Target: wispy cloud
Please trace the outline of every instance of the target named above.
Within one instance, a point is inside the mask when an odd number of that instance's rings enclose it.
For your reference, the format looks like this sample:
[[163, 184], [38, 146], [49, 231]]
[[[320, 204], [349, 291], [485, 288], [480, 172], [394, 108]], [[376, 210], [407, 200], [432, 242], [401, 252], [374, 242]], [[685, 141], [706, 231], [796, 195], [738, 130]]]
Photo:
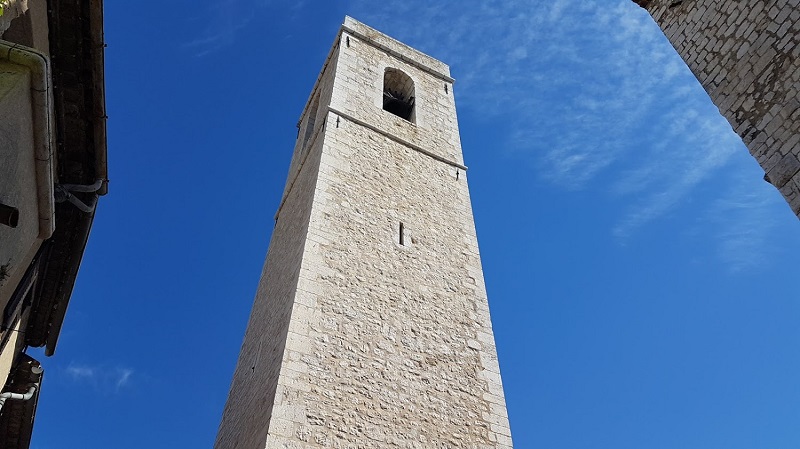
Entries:
[[126, 368], [118, 368], [116, 374], [117, 374], [116, 379], [116, 388], [119, 389], [129, 384], [130, 379], [133, 374], [133, 370]]
[[[622, 242], [650, 224], [683, 209], [697, 191], [713, 181], [717, 192], [725, 191], [727, 186], [741, 183], [742, 159], [733, 156], [747, 151], [647, 13], [628, 0], [557, 0], [550, 2], [532, 2], [525, 0], [488, 0], [465, 9], [458, 0], [441, 0], [433, 6], [422, 8], [412, 2], [389, 0], [378, 4], [364, 0], [353, 0], [357, 16], [450, 63], [458, 82], [460, 107], [503, 119], [513, 129], [501, 152], [507, 157], [518, 158], [535, 166], [540, 177], [567, 190], [592, 189], [615, 201], [624, 212], [609, 231]], [[744, 223], [770, 219], [744, 203], [735, 209]], [[722, 197], [704, 194], [705, 207], [710, 207]], [[448, 23], [446, 27], [418, 26], [425, 23]], [[761, 182], [751, 176], [748, 183]]]
[[132, 368], [116, 366], [110, 367], [102, 364], [94, 365], [71, 362], [64, 370], [64, 372], [69, 380], [76, 383], [89, 385], [100, 391], [107, 392], [117, 392], [130, 384], [134, 371]]
[[[726, 165], [735, 152], [747, 151], [738, 137], [728, 131], [727, 124], [718, 120], [698, 119], [692, 120], [692, 129], [682, 131], [686, 140], [678, 145], [670, 144], [666, 146], [659, 144], [658, 149], [649, 155], [653, 158], [648, 164], [642, 165], [615, 184], [614, 190], [621, 194], [632, 195], [630, 212], [612, 229], [618, 238], [626, 238], [633, 231], [673, 209], [712, 173]], [[696, 115], [689, 111], [689, 116]], [[676, 125], [679, 119], [671, 124]]]
[[[196, 56], [201, 57], [218, 51], [234, 44], [239, 34], [260, 14], [268, 7], [274, 4], [273, 0], [223, 0], [213, 3], [205, 8], [201, 16], [194, 18], [195, 22], [204, 24], [196, 28], [199, 30], [197, 35], [183, 45]], [[298, 16], [306, 5], [306, 0], [295, 0], [290, 3], [280, 5], [288, 10], [290, 15]]]
[[238, 33], [251, 22], [255, 15], [255, 10], [264, 4], [264, 0], [224, 0], [214, 3], [205, 10], [203, 15], [195, 20], [206, 24], [199, 29], [203, 30], [192, 40], [183, 45], [197, 56], [203, 56], [214, 52], [233, 44]]
[[772, 218], [780, 213], [790, 214], [783, 199], [774, 194], [772, 186], [764, 182], [758, 186], [744, 186], [737, 184], [730, 185], [721, 197], [716, 199], [702, 220], [714, 224], [718, 230], [717, 249], [718, 255], [726, 264], [731, 271], [735, 273], [756, 270], [779, 256], [780, 249], [766, 244], [770, 236], [777, 231], [777, 221]]
[[91, 367], [82, 365], [76, 365], [71, 363], [66, 369], [67, 375], [74, 380], [78, 381], [82, 380], [93, 379], [95, 375], [95, 369]]
[[[533, 158], [544, 177], [569, 189], [580, 189], [635, 148], [643, 151], [664, 134], [664, 125], [653, 121], [651, 114], [682, 110], [695, 104], [699, 86], [646, 14], [627, 0], [608, 1], [562, 0], [544, 3], [524, 1], [487, 1], [474, 8], [462, 8], [454, 1], [437, 2], [436, 6], [417, 10], [408, 5], [390, 1], [379, 7], [356, 0], [371, 23], [384, 23], [402, 34], [401, 38], [447, 60], [454, 68], [460, 91], [460, 106], [491, 115], [504, 115], [513, 120], [513, 132], [504, 151], [522, 158]], [[404, 8], [414, 10], [407, 27], [397, 27], [398, 17], [404, 17]], [[435, 23], [448, 22], [448, 27], [419, 27], [418, 23]], [[681, 88], [687, 84], [695, 86], [691, 91]]]

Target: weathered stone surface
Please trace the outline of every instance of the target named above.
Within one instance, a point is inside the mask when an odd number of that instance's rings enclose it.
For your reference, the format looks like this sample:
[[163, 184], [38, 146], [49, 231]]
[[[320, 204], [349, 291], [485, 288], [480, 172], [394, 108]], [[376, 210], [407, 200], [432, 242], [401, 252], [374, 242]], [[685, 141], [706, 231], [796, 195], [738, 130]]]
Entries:
[[767, 178], [780, 190], [796, 214], [800, 208], [800, 197], [790, 188], [785, 188], [795, 172], [794, 165], [800, 157], [800, 26], [800, 0], [731, 1], [701, 0], [653, 0], [649, 1], [633, 0], [639, 5], [645, 7], [656, 21], [734, 129], [741, 137], [767, 174]]
[[800, 171], [800, 161], [798, 161], [797, 157], [792, 154], [786, 154], [767, 174], [767, 180], [779, 189], [785, 186], [789, 180]]
[[[452, 86], [447, 66], [348, 18], [340, 33], [304, 112], [288, 182], [215, 448], [432, 448], [509, 449], [512, 445], [460, 144]], [[384, 69], [400, 69], [413, 80], [416, 97], [415, 124], [382, 110]]]

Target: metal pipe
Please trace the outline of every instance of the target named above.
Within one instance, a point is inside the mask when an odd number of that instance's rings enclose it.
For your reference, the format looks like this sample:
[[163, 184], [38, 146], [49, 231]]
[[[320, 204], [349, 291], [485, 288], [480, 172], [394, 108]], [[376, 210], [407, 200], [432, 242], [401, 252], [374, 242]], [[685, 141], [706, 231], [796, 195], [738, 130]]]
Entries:
[[32, 385], [27, 393], [22, 394], [18, 393], [11, 393], [9, 392], [0, 394], [0, 411], [7, 400], [19, 400], [26, 401], [31, 399], [35, 393], [37, 388], [36, 384]]
[[79, 192], [92, 193], [96, 192], [103, 186], [104, 180], [102, 179], [98, 179], [94, 183], [90, 185], [68, 184], [61, 184], [60, 186], [64, 189], [70, 192]]
[[16, 208], [2, 204], [0, 204], [0, 224], [8, 226], [12, 228], [16, 228], [18, 224], [19, 216], [19, 210]]
[[97, 202], [97, 196], [94, 197], [90, 205], [85, 204], [84, 202], [73, 195], [67, 192], [66, 198], [69, 202], [76, 206], [77, 208], [86, 213], [92, 213], [95, 209]]
[[92, 213], [95, 209], [97, 202], [97, 195], [94, 196], [90, 205], [85, 204], [85, 203], [60, 185], [55, 185], [55, 192], [56, 202], [61, 203], [65, 201], [69, 202], [75, 206], [80, 210], [86, 213]]
[[68, 201], [85, 213], [91, 213], [95, 210], [98, 198], [97, 194], [92, 197], [92, 202], [88, 205], [72, 194], [72, 192], [91, 193], [97, 193], [104, 185], [105, 180], [99, 179], [90, 185], [70, 184], [59, 184], [55, 186], [56, 202]]

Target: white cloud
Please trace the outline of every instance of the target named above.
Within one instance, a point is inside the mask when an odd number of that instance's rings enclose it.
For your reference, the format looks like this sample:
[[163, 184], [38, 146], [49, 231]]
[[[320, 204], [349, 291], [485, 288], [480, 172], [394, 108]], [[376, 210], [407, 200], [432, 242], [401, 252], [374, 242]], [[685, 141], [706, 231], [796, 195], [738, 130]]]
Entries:
[[76, 365], [71, 363], [66, 369], [66, 374], [74, 380], [80, 380], [93, 379], [95, 375], [95, 369], [91, 367], [82, 365]]
[[[680, 128], [680, 132], [686, 134], [686, 141], [666, 146], [660, 144], [657, 151], [652, 154], [653, 160], [618, 182], [614, 188], [618, 193], [637, 194], [632, 200], [631, 210], [613, 230], [617, 237], [624, 238], [640, 227], [673, 209], [702, 182], [712, 173], [727, 165], [731, 157], [737, 152], [746, 151], [738, 137], [727, 131], [727, 124], [720, 121], [696, 118], [691, 125], [691, 130], [683, 127], [682, 119], [676, 119], [670, 126]], [[636, 189], [637, 183], [642, 188]]]
[[[487, 1], [476, 7], [464, 8], [458, 1], [437, 2], [436, 7], [415, 9], [413, 14], [405, 15], [406, 3], [385, 2], [379, 6], [363, 1], [355, 1], [365, 12], [365, 19], [379, 27], [384, 24], [413, 46], [417, 45], [450, 63], [458, 80], [460, 106], [491, 115], [508, 115], [514, 128], [505, 151], [518, 157], [535, 160], [541, 176], [567, 188], [580, 189], [635, 148], [645, 148], [658, 125], [647, 119], [648, 112], [667, 107], [683, 107], [690, 95], [697, 93], [698, 86], [691, 92], [672, 89], [667, 97], [659, 92], [677, 77], [683, 83], [696, 83], [658, 31], [648, 16], [628, 0], [608, 1], [561, 0], [547, 3], [523, 1]], [[448, 22], [448, 27], [425, 27], [418, 24]]]
[[132, 368], [118, 366], [114, 367], [110, 367], [105, 364], [98, 364], [94, 365], [71, 362], [64, 370], [67, 378], [76, 383], [89, 385], [101, 392], [116, 392], [130, 384], [134, 371]]
[[715, 200], [702, 220], [714, 224], [718, 230], [717, 247], [718, 255], [734, 273], [756, 270], [778, 257], [782, 249], [767, 244], [769, 237], [778, 231], [778, 221], [775, 217], [782, 212], [787, 215], [791, 214], [784, 201], [774, 190], [772, 186], [763, 181], [756, 188], [734, 184], [728, 187], [724, 194]]
[[[234, 44], [240, 32], [244, 29], [267, 7], [273, 4], [273, 0], [220, 0], [213, 3], [202, 11], [202, 15], [193, 18], [193, 22], [197, 23], [198, 34], [192, 39], [183, 45], [199, 57], [213, 53]], [[293, 15], [298, 17], [306, 5], [306, 0], [294, 0], [291, 4], [280, 5], [288, 8]]]
[[117, 370], [116, 387], [117, 389], [121, 388], [125, 386], [129, 383], [130, 379], [133, 374], [133, 370], [125, 368], [118, 368]]
[[262, 2], [251, 0], [222, 0], [205, 9], [200, 17], [195, 18], [196, 23], [204, 24], [198, 28], [203, 30], [191, 41], [183, 45], [194, 52], [196, 56], [203, 56], [233, 44], [238, 33], [254, 19], [255, 10]]

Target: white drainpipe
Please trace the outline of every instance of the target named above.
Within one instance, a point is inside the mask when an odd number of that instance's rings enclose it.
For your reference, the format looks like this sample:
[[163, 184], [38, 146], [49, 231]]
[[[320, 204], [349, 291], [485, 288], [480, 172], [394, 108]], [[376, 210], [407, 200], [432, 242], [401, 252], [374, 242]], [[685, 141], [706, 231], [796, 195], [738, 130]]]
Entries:
[[37, 381], [31, 386], [27, 392], [23, 394], [19, 393], [13, 393], [9, 392], [0, 394], [0, 412], [4, 405], [7, 400], [17, 400], [26, 401], [32, 399], [39, 385], [43, 371], [41, 367], [37, 365], [31, 367], [31, 373]]
[[34, 144], [34, 151], [36, 163], [36, 172], [39, 226], [39, 239], [48, 239], [52, 234], [55, 227], [54, 170], [55, 160], [54, 151], [55, 145], [54, 116], [52, 82], [49, 60], [47, 56], [37, 50], [7, 41], [0, 40], [0, 60], [7, 60], [12, 63], [28, 67], [31, 72], [31, 92], [33, 116]]
[[22, 394], [16, 393], [4, 393], [0, 394], [0, 411], [7, 400], [11, 399], [12, 400], [19, 400], [26, 401], [31, 399], [35, 393], [37, 387], [35, 386], [31, 386], [27, 393]]

